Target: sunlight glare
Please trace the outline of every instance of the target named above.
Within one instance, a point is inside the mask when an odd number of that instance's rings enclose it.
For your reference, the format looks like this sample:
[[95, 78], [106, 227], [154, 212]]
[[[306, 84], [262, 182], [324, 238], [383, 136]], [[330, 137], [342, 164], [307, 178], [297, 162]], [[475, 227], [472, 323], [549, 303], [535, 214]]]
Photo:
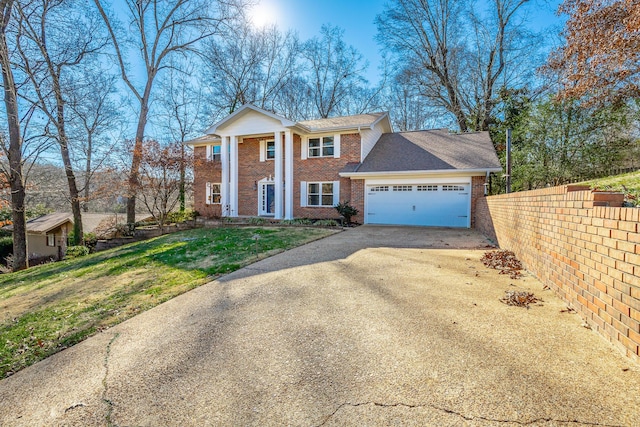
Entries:
[[264, 0], [260, 0], [260, 2], [249, 10], [249, 18], [253, 25], [257, 28], [262, 28], [266, 26], [275, 25], [278, 20], [278, 11], [277, 7], [273, 3], [273, 1]]

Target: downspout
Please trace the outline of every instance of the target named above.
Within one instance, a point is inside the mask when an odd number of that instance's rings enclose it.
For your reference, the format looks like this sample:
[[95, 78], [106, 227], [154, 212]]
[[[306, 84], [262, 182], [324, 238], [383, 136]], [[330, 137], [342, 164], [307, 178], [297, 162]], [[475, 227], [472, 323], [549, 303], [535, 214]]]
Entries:
[[488, 171], [486, 171], [485, 182], [483, 186], [484, 186], [484, 195], [485, 197], [488, 196], [489, 191], [488, 191], [490, 184], [490, 172]]

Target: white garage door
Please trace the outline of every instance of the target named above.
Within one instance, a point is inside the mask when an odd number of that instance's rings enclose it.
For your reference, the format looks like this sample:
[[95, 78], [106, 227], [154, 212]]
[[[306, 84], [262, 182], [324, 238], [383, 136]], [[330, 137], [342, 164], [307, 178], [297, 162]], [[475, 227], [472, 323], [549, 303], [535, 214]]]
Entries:
[[446, 184], [437, 184], [367, 185], [367, 203], [366, 222], [372, 224], [409, 225], [460, 227], [469, 227], [470, 198], [470, 183], [448, 183]]

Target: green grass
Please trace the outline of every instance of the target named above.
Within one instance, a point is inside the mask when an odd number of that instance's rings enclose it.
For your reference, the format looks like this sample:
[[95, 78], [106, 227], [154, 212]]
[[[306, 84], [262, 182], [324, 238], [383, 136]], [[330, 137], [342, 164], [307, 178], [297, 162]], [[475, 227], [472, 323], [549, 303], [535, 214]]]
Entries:
[[625, 194], [625, 200], [629, 205], [636, 206], [640, 205], [640, 171], [630, 173], [608, 177], [592, 180], [584, 183], [593, 189], [609, 191], [621, 192]]
[[213, 279], [273, 254], [328, 235], [333, 232], [321, 229], [285, 228], [221, 228], [191, 230], [172, 234], [75, 259], [39, 266], [20, 272], [0, 275], [0, 379], [83, 340], [94, 333], [114, 325]]

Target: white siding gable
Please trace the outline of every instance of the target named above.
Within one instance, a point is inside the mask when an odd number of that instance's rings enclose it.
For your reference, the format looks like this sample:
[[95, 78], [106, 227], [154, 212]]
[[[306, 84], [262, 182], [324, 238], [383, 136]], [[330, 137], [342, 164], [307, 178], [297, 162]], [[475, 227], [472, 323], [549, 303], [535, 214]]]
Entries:
[[222, 126], [218, 127], [217, 132], [221, 134], [232, 135], [246, 135], [270, 133], [283, 130], [282, 123], [278, 120], [255, 111], [250, 110], [243, 114], [235, 118], [228, 123], [224, 123]]
[[367, 129], [361, 130], [361, 161], [363, 161], [372, 149], [383, 133], [384, 132], [382, 124], [380, 122], [375, 125], [373, 129]]

